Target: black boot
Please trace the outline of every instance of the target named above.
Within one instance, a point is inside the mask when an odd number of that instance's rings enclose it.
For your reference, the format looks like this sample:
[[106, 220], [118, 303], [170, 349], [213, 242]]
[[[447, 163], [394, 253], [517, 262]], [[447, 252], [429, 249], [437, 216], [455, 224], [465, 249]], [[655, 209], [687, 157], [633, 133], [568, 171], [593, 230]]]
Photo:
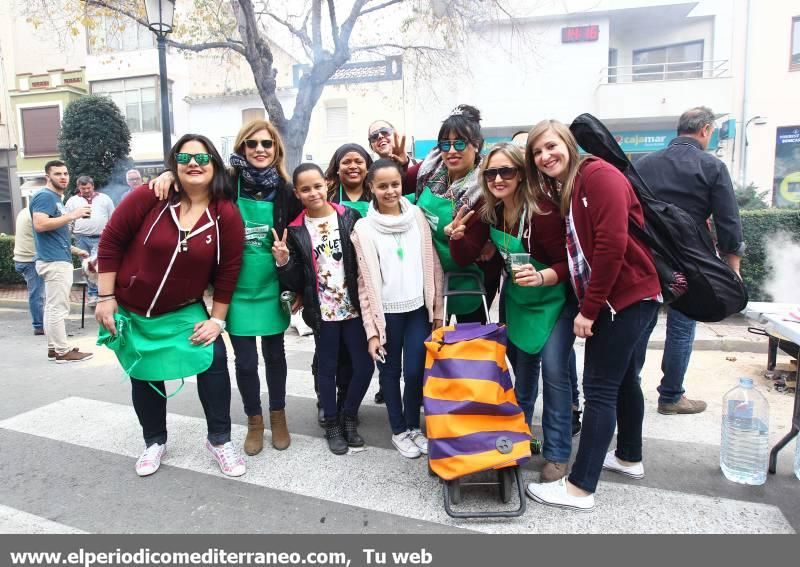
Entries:
[[365, 443], [364, 439], [360, 436], [357, 430], [358, 422], [358, 418], [354, 416], [353, 417], [344, 415], [343, 419], [344, 429], [344, 437], [349, 447], [362, 447]]
[[331, 419], [325, 419], [325, 438], [327, 439], [330, 451], [337, 455], [342, 455], [348, 452], [348, 444], [345, 439], [342, 426], [336, 418]]

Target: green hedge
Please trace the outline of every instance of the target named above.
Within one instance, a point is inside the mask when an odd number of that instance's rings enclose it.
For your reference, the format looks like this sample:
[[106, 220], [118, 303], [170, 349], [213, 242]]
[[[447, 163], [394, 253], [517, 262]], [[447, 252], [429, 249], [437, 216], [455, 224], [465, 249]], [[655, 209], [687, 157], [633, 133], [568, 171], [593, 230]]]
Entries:
[[[13, 236], [4, 235], [0, 237], [0, 285], [19, 284], [24, 284], [25, 282], [21, 275], [15, 271], [13, 258], [14, 240]], [[73, 264], [76, 268], [81, 266], [81, 259], [73, 254]]]
[[15, 271], [13, 258], [14, 240], [14, 236], [0, 236], [0, 284], [13, 284], [24, 283], [22, 276]]
[[744, 240], [747, 246], [745, 256], [742, 260], [741, 273], [748, 290], [750, 300], [763, 301], [770, 301], [769, 297], [765, 296], [761, 288], [762, 284], [767, 276], [765, 244], [774, 234], [781, 231], [787, 232], [800, 240], [800, 209], [770, 209], [741, 211]]

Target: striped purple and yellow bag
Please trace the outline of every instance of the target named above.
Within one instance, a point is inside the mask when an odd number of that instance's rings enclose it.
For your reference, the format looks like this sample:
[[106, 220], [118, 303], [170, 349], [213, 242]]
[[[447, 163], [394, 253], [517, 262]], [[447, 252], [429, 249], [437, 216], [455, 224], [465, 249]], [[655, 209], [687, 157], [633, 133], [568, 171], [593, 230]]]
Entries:
[[436, 329], [425, 344], [427, 350], [423, 390], [423, 400], [427, 434], [429, 442], [429, 463], [434, 473], [447, 481], [476, 472], [521, 464], [530, 459], [530, 430], [517, 403], [506, 360], [507, 335], [505, 326], [494, 324], [465, 323]]

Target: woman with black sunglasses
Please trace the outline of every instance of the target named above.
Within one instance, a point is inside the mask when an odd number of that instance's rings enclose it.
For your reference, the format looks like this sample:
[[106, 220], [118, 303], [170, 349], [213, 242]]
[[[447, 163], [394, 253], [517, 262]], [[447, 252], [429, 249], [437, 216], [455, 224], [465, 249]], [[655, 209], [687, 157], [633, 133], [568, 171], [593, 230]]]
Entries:
[[[229, 173], [238, 207], [245, 224], [244, 250], [241, 273], [231, 303], [227, 318], [228, 329], [235, 356], [236, 380], [248, 420], [248, 431], [243, 448], [248, 455], [259, 454], [263, 448], [264, 421], [261, 403], [258, 367], [257, 337], [261, 338], [269, 400], [269, 415], [273, 448], [280, 450], [288, 448], [291, 441], [285, 414], [287, 367], [284, 344], [284, 333], [289, 324], [289, 315], [281, 308], [280, 299], [281, 290], [271, 250], [273, 239], [272, 228], [280, 235], [302, 208], [293, 193], [285, 167], [285, 151], [281, 137], [273, 125], [266, 120], [253, 120], [242, 126], [234, 142], [235, 151], [229, 158], [231, 167]], [[156, 188], [161, 192], [172, 184], [172, 176], [163, 173]]]
[[[474, 107], [462, 104], [456, 107], [440, 127], [437, 145], [419, 166], [409, 168], [407, 174], [416, 184], [416, 203], [426, 216], [433, 232], [434, 245], [445, 274], [452, 272], [470, 272], [479, 276], [484, 283], [487, 303], [491, 304], [499, 286], [500, 259], [491, 243], [475, 252], [474, 256], [478, 261], [460, 265], [451, 254], [449, 244], [450, 233], [448, 228], [456, 213], [464, 207], [468, 210], [480, 210], [483, 201], [478, 180], [478, 166], [481, 161], [480, 152], [484, 142], [480, 126], [480, 112]], [[448, 299], [448, 314], [456, 314], [459, 322], [486, 320], [480, 298], [465, 296]], [[451, 282], [451, 288], [465, 290], [474, 288], [471, 280], [455, 278]], [[477, 215], [473, 215], [469, 223], [478, 221]]]
[[568, 274], [565, 245], [565, 226], [556, 206], [547, 200], [537, 203], [528, 184], [523, 150], [515, 144], [503, 142], [493, 146], [483, 161], [479, 172], [484, 204], [480, 214], [480, 222], [467, 226], [463, 219], [473, 214], [460, 211], [448, 229], [451, 235], [450, 247], [454, 260], [463, 264], [473, 261], [473, 254], [488, 241], [493, 242], [505, 261], [505, 279], [502, 292], [509, 342], [508, 355], [514, 371], [516, 397], [530, 427], [537, 396], [540, 368], [542, 372], [544, 400], [542, 418], [544, 438], [543, 453], [546, 461], [541, 472], [541, 482], [552, 482], [564, 476], [571, 453], [571, 416], [572, 404], [569, 361], [575, 337], [572, 331], [572, 321], [577, 312], [576, 299], [563, 282]]
[[[101, 339], [114, 350], [125, 371], [131, 378], [133, 404], [143, 431], [146, 448], [135, 465], [138, 476], [152, 475], [159, 467], [166, 448], [166, 392], [163, 381], [197, 375], [197, 388], [206, 418], [208, 430], [206, 446], [226, 476], [242, 476], [246, 463], [231, 440], [230, 398], [231, 390], [224, 343], [221, 337], [242, 261], [244, 229], [221, 158], [210, 141], [202, 135], [186, 134], [170, 150], [167, 163], [176, 183], [164, 204], [146, 187], [135, 188], [118, 207], [102, 234], [98, 252], [98, 302], [95, 315], [101, 326]], [[215, 288], [210, 317], [203, 302], [203, 293], [210, 284]]]

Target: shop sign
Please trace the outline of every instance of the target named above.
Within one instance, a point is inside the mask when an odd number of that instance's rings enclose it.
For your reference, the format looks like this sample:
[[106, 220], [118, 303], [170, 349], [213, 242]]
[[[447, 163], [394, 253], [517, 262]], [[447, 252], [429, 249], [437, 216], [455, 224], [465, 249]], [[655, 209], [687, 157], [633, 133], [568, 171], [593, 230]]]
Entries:
[[800, 206], [800, 125], [796, 126], [778, 127], [776, 134], [775, 163], [773, 187], [773, 199], [776, 206]]

